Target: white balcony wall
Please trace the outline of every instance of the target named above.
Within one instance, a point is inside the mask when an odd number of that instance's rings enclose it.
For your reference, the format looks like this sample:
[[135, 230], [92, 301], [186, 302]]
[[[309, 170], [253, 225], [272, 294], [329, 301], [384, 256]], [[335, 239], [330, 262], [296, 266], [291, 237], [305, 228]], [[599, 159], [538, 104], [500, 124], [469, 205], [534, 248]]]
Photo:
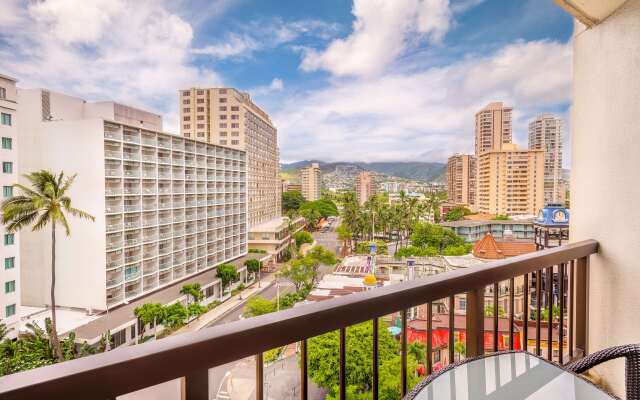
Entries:
[[[615, 345], [640, 342], [640, 326], [636, 317], [640, 312], [640, 296], [638, 296], [640, 240], [640, 189], [638, 175], [640, 165], [640, 0], [630, 0], [599, 24], [587, 30], [578, 22], [574, 36], [574, 82], [572, 115], [571, 240], [596, 239], [600, 244], [600, 253], [592, 257], [589, 269], [588, 348], [590, 352]], [[622, 360], [596, 367], [595, 372], [603, 377], [617, 395], [622, 396], [624, 392], [624, 370]]]

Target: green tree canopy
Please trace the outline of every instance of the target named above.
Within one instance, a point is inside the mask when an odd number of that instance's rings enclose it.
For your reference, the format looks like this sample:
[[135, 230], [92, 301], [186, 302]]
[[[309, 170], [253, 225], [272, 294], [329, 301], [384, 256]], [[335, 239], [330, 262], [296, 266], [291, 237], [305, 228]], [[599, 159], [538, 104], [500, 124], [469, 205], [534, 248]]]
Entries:
[[297, 211], [300, 207], [305, 201], [304, 197], [300, 191], [288, 191], [282, 193], [282, 208], [285, 213], [292, 210]]
[[204, 298], [204, 294], [202, 292], [200, 283], [192, 283], [190, 284], [184, 284], [180, 290], [180, 293], [188, 297], [188, 302], [199, 302]]
[[[356, 249], [356, 254], [370, 254], [371, 241], [367, 241], [365, 242], [361, 242], [357, 244]], [[387, 243], [382, 240], [378, 239], [374, 241], [377, 247], [377, 252], [376, 254], [380, 255], [384, 255], [388, 254], [388, 247]]]
[[471, 210], [465, 207], [459, 206], [452, 209], [446, 214], [445, 219], [447, 221], [457, 221], [461, 220], [466, 216], [472, 214]]
[[262, 262], [256, 259], [249, 259], [244, 262], [244, 264], [247, 268], [248, 271], [252, 273], [256, 273], [260, 271], [260, 269], [262, 266]]
[[146, 303], [140, 306], [139, 306], [134, 309], [134, 314], [137, 318], [141, 320], [144, 325], [155, 323], [159, 324], [164, 322], [166, 315], [165, 307], [159, 303]]
[[237, 270], [235, 266], [231, 264], [220, 264], [216, 269], [216, 276], [221, 280], [224, 293], [225, 288], [232, 282], [236, 280], [238, 276]]
[[270, 313], [276, 311], [276, 306], [275, 302], [269, 300], [261, 296], [252, 296], [247, 302], [244, 308], [244, 314], [250, 317], [257, 316]]
[[306, 210], [312, 209], [317, 211], [321, 218], [326, 218], [330, 216], [337, 216], [339, 213], [336, 204], [332, 201], [328, 199], [320, 199], [315, 201], [309, 201], [302, 204], [299, 208], [301, 215]]
[[[346, 339], [348, 354], [346, 361], [346, 371], [347, 391], [352, 394], [351, 398], [362, 399], [367, 398], [372, 380], [372, 355], [371, 351], [372, 335], [372, 322], [367, 322], [346, 328]], [[317, 385], [329, 390], [329, 399], [337, 399], [339, 387], [339, 331], [335, 331], [309, 339], [308, 350], [309, 376]], [[400, 399], [400, 367], [399, 344], [391, 335], [383, 324], [379, 324], [379, 346], [380, 378], [379, 395], [381, 400]], [[411, 388], [420, 380], [414, 372], [418, 366], [414, 355], [411, 351], [408, 355], [408, 383]]]
[[177, 302], [172, 304], [165, 307], [165, 315], [164, 324], [172, 328], [176, 328], [182, 326], [189, 315], [186, 307], [180, 302]]
[[309, 243], [313, 243], [314, 240], [312, 236], [309, 232], [304, 231], [300, 231], [296, 233], [295, 232], [294, 237], [295, 243], [297, 248], [299, 249], [302, 244]]
[[451, 229], [440, 226], [441, 225], [426, 223], [417, 223], [414, 227], [411, 237], [411, 241], [414, 246], [421, 247], [433, 247], [438, 249], [441, 251], [448, 246], [456, 246], [465, 244], [464, 239], [454, 233]]

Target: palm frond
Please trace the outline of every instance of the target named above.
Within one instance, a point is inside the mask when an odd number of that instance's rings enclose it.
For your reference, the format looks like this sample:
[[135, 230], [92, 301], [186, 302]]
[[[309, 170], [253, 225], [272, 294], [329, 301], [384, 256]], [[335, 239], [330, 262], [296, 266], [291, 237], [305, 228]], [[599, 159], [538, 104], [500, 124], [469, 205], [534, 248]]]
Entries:
[[33, 221], [37, 219], [39, 213], [35, 212], [25, 214], [18, 217], [12, 219], [7, 223], [6, 227], [6, 231], [12, 233], [20, 230], [26, 226], [30, 225]]
[[[77, 176], [77, 174], [73, 174], [65, 179], [63, 183], [59, 189], [58, 195], [60, 197], [64, 196], [66, 192], [74, 182]], [[61, 175], [61, 177], [63, 173], [62, 171]]]
[[37, 231], [43, 229], [51, 220], [50, 212], [48, 210], [41, 214], [36, 223], [32, 228], [32, 231]]
[[13, 187], [19, 190], [24, 194], [22, 195], [29, 197], [33, 197], [33, 198], [42, 196], [42, 194], [35, 191], [34, 190], [23, 185], [18, 183], [14, 184], [13, 183]]
[[66, 235], [69, 236], [71, 232], [70, 229], [70, 225], [69, 227], [68, 221], [64, 213], [60, 213], [60, 217], [58, 219], [63, 226], [65, 230]]
[[78, 208], [68, 207], [70, 208], [66, 209], [71, 215], [78, 218], [85, 219], [92, 221], [95, 221], [95, 217], [88, 213], [82, 210], [76, 209]]

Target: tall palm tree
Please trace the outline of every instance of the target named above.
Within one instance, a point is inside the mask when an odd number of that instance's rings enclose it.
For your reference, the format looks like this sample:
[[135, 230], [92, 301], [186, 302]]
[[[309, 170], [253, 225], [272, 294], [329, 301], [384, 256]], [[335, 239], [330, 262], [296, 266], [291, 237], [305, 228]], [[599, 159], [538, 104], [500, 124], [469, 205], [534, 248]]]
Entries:
[[93, 221], [94, 217], [86, 212], [73, 207], [67, 192], [73, 183], [76, 175], [65, 177], [64, 172], [60, 172], [57, 176], [46, 169], [24, 175], [31, 184], [31, 188], [18, 184], [13, 185], [23, 193], [3, 202], [1, 206], [2, 212], [2, 221], [8, 232], [14, 232], [31, 225], [31, 231], [38, 231], [44, 229], [47, 225], [51, 225], [51, 285], [50, 290], [52, 319], [51, 344], [58, 360], [64, 361], [62, 349], [57, 333], [55, 290], [56, 276], [56, 225], [61, 224], [67, 236], [70, 236], [70, 229], [66, 214], [76, 217]]

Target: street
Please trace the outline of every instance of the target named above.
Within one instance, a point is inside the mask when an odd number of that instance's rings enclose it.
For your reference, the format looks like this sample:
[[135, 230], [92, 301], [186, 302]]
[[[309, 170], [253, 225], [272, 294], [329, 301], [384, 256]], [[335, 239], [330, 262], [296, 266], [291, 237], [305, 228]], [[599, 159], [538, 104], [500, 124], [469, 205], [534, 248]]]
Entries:
[[312, 232], [312, 235], [317, 244], [323, 247], [328, 250], [332, 251], [339, 256], [341, 243], [337, 237], [336, 229], [340, 224], [340, 219], [339, 217], [328, 225], [329, 230], [322, 232], [324, 231], [316, 231]]

